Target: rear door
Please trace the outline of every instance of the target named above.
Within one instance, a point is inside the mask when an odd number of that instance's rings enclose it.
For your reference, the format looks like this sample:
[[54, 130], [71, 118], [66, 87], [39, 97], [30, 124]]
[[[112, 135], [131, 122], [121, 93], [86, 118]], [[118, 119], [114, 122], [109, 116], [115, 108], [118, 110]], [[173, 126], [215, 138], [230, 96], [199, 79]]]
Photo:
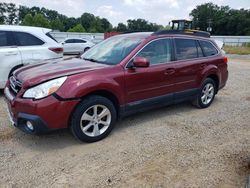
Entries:
[[175, 49], [175, 67], [176, 71], [175, 84], [176, 93], [175, 96], [175, 100], [184, 100], [189, 97], [195, 95], [199, 86], [198, 83], [199, 77], [199, 73], [205, 68], [206, 64], [203, 53], [199, 45], [197, 40], [188, 38], [176, 38], [174, 39]]
[[83, 52], [85, 48], [87, 43], [86, 42], [85, 40], [79, 39], [75, 39], [76, 48], [76, 52]]
[[5, 85], [8, 78], [8, 76], [12, 68], [18, 65], [22, 64], [21, 55], [16, 45], [15, 40], [14, 40], [11, 32], [9, 31], [0, 31], [0, 60], [1, 58], [0, 65], [0, 88], [3, 88]]
[[68, 39], [64, 42], [63, 46], [65, 54], [66, 53], [74, 53], [76, 49], [76, 44], [74, 39]]
[[[150, 66], [146, 68], [127, 68], [125, 72], [126, 92], [127, 103], [132, 106], [145, 107], [148, 105], [152, 106], [164, 102], [162, 101], [171, 103], [173, 99], [173, 93], [174, 89], [173, 85], [174, 81], [175, 67], [172, 61], [172, 39], [158, 39], [151, 42], [144, 47], [135, 57], [143, 57], [147, 58], [150, 62]], [[132, 63], [133, 59], [129, 62]]]
[[22, 58], [22, 62], [24, 65], [36, 63], [47, 58], [48, 57], [44, 57], [42, 52], [48, 48], [47, 46], [42, 46], [46, 43], [45, 42], [33, 35], [29, 33], [23, 32], [13, 32], [14, 37], [17, 43], [18, 48], [21, 53]]

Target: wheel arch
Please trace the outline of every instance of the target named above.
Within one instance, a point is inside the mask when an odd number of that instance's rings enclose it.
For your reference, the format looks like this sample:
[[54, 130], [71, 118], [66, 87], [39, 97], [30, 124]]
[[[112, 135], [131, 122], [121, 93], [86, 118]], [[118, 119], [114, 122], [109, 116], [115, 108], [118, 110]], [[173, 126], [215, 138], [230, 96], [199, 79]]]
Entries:
[[120, 103], [118, 97], [112, 92], [108, 90], [103, 89], [99, 90], [92, 91], [86, 94], [79, 98], [82, 100], [79, 100], [78, 104], [76, 105], [75, 106], [71, 112], [69, 118], [68, 123], [69, 127], [70, 125], [71, 118], [77, 107], [84, 99], [90, 96], [96, 95], [97, 96], [101, 96], [106, 98], [110, 100], [114, 105], [117, 113], [117, 118], [120, 113]]
[[207, 78], [209, 78], [213, 79], [216, 85], [216, 95], [218, 93], [219, 87], [220, 81], [219, 83], [219, 78], [217, 74], [212, 73], [212, 74], [207, 75], [206, 79]]
[[81, 98], [83, 99], [87, 97], [92, 95], [96, 95], [104, 97], [108, 99], [114, 104], [117, 111], [118, 113], [120, 104], [119, 100], [115, 94], [110, 91], [103, 89], [101, 90], [99, 90], [93, 91], [89, 93], [82, 97]]

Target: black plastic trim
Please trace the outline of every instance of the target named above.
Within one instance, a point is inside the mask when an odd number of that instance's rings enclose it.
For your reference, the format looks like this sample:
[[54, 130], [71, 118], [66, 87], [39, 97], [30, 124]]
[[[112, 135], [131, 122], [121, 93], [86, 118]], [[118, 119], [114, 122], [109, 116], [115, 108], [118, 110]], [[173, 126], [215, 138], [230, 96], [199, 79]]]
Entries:
[[[15, 126], [24, 132], [31, 134], [40, 134], [48, 132], [53, 130], [54, 129], [49, 129], [47, 125], [40, 117], [36, 115], [32, 115], [24, 113], [19, 113], [17, 119], [17, 123], [16, 121]], [[28, 121], [29, 121], [33, 124], [34, 128], [34, 130], [32, 131], [27, 128], [26, 123]]]
[[64, 98], [55, 93], [53, 93], [52, 96], [54, 96], [57, 100], [62, 101], [70, 101], [75, 100], [79, 100], [82, 98]]
[[132, 102], [122, 106], [120, 106], [120, 112], [119, 117], [122, 118], [127, 116], [138, 112], [142, 112], [155, 108], [157, 108], [174, 104], [181, 102], [191, 100], [196, 98], [199, 92], [199, 89], [197, 88], [194, 89], [190, 89], [185, 91], [173, 93], [161, 96], [159, 96], [151, 98], [138, 101]]

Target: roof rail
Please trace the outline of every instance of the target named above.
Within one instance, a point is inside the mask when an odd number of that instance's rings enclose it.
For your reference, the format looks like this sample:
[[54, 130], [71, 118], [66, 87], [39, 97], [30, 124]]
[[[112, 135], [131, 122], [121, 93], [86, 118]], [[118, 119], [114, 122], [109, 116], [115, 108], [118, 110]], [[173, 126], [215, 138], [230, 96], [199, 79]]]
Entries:
[[204, 37], [208, 38], [210, 37], [210, 33], [204, 31], [194, 30], [160, 30], [155, 32], [151, 35], [157, 35], [172, 34], [188, 35], [190, 35]]

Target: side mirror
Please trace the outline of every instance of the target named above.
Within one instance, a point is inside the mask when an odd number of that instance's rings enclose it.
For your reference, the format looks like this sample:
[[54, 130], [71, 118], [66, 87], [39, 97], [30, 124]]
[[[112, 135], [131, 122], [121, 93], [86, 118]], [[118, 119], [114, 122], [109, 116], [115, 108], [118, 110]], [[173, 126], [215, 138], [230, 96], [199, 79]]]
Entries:
[[133, 63], [134, 67], [145, 67], [143, 68], [149, 67], [150, 63], [148, 59], [144, 57], [136, 57], [133, 59]]

